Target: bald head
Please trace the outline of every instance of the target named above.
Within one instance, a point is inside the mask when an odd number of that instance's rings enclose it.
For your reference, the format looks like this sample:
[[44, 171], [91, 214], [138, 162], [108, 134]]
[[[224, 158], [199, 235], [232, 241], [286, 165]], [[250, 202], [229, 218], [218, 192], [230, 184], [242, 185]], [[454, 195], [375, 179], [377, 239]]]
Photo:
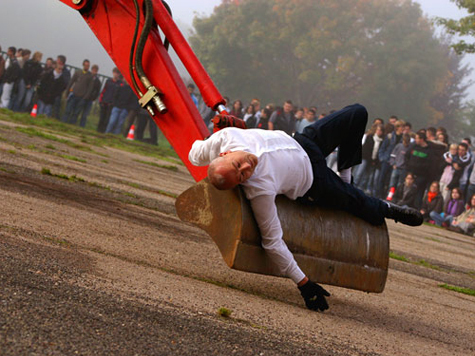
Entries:
[[250, 153], [242, 151], [237, 151], [235, 152], [225, 152], [211, 162], [208, 169], [208, 176], [211, 184], [220, 190], [229, 190], [244, 182], [251, 177], [254, 172], [256, 165], [257, 167], [258, 160], [256, 156]]

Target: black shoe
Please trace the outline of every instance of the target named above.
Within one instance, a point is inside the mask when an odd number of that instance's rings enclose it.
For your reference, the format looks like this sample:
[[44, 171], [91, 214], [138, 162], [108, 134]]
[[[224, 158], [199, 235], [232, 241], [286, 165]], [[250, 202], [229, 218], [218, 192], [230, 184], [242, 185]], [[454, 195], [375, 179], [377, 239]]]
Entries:
[[423, 217], [421, 213], [415, 209], [408, 207], [403, 207], [393, 204], [389, 203], [388, 212], [387, 210], [386, 218], [392, 219], [396, 222], [400, 222], [406, 225], [413, 226], [418, 226], [422, 225], [423, 221]]

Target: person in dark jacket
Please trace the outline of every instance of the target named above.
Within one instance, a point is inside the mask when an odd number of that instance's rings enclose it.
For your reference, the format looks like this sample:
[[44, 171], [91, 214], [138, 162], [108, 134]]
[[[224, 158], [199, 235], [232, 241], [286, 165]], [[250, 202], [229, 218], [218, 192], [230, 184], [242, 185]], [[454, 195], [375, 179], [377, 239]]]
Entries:
[[119, 83], [117, 89], [115, 92], [113, 100], [113, 107], [111, 113], [110, 119], [108, 125], [106, 129], [106, 133], [120, 134], [124, 123], [129, 111], [130, 104], [132, 100], [136, 100], [135, 94], [130, 87], [122, 80], [120, 84]]
[[82, 109], [82, 113], [80, 121], [80, 126], [85, 127], [87, 119], [91, 111], [93, 102], [98, 98], [100, 93], [102, 84], [98, 77], [98, 73], [99, 69], [98, 65], [93, 65], [91, 68], [91, 74], [92, 78], [87, 91], [83, 98], [81, 103]]
[[3, 77], [2, 76], [3, 90], [2, 95], [0, 99], [0, 108], [9, 108], [11, 105], [11, 101], [14, 87], [16, 82], [20, 79], [21, 73], [21, 69], [15, 56], [16, 52], [16, 47], [9, 47], [7, 53], [7, 59], [5, 63], [5, 71]]
[[280, 130], [285, 132], [289, 135], [292, 135], [295, 131], [295, 126], [296, 122], [295, 117], [293, 113], [293, 105], [292, 101], [288, 100], [284, 104], [283, 109], [278, 109], [272, 113], [268, 125], [270, 130]]
[[393, 202], [398, 205], [403, 206], [414, 207], [415, 198], [417, 193], [417, 187], [415, 184], [415, 178], [412, 173], [408, 173], [403, 184], [399, 185], [396, 190], [393, 198]]
[[[19, 111], [28, 112], [32, 101], [35, 90], [43, 70], [41, 63], [42, 58], [43, 54], [40, 52], [35, 52], [32, 58], [25, 63], [23, 67], [23, 78], [25, 86], [25, 94], [23, 98], [17, 102], [16, 106]], [[17, 98], [20, 99], [20, 97]]]
[[423, 216], [425, 221], [430, 221], [430, 212], [435, 212], [439, 214], [442, 213], [444, 204], [443, 198], [440, 192], [438, 180], [431, 183], [429, 189], [423, 199], [421, 209], [420, 211]]
[[68, 123], [75, 124], [79, 115], [83, 108], [83, 100], [82, 100], [89, 90], [90, 84], [92, 80], [92, 76], [89, 70], [90, 66], [90, 61], [87, 59], [83, 61], [83, 70], [76, 70], [73, 76], [67, 86], [66, 91], [68, 95], [65, 114], [63, 116], [62, 121]]
[[[158, 145], [157, 125], [156, 124], [150, 115], [147, 110], [142, 108], [138, 111], [137, 120], [137, 126], [135, 132], [135, 140], [136, 140], [152, 144], [153, 145]], [[144, 132], [147, 125], [148, 124], [150, 135], [150, 139], [145, 141], [144, 136]]]
[[265, 130], [268, 130], [268, 125], [271, 114], [271, 111], [267, 108], [265, 108], [261, 110], [261, 113], [259, 121], [257, 125], [257, 128]]
[[[69, 83], [71, 79], [71, 73], [69, 69], [67, 68], [66, 63], [67, 59], [66, 56], [62, 55], [58, 55], [56, 61], [56, 66], [61, 66], [62, 68], [62, 76], [63, 80], [65, 83], [64, 87], [66, 88]], [[55, 101], [52, 108], [52, 116], [58, 120], [61, 120], [61, 111], [63, 92], [61, 92], [55, 99]]]
[[436, 225], [441, 226], [449, 226], [451, 223], [454, 217], [458, 216], [464, 212], [465, 208], [465, 203], [463, 197], [462, 191], [458, 188], [454, 188], [451, 192], [451, 196], [445, 204], [444, 209], [442, 213], [438, 213], [433, 210], [430, 214], [430, 218], [434, 221]]
[[107, 80], [101, 93], [99, 98], [100, 110], [100, 117], [97, 129], [98, 132], [103, 133], [105, 132], [108, 124], [110, 115], [112, 110], [112, 105], [115, 92], [117, 88], [120, 83], [120, 71], [115, 67], [112, 72], [112, 78]]
[[431, 149], [426, 141], [426, 136], [424, 132], [419, 131], [416, 135], [414, 143], [409, 148], [406, 154], [406, 170], [414, 174], [415, 178], [415, 183], [417, 187], [417, 193], [415, 203], [416, 208], [420, 208], [424, 192], [428, 183], [428, 180], [432, 171], [431, 166], [432, 153]]
[[37, 91], [38, 95], [38, 115], [46, 115], [50, 118], [52, 115], [52, 109], [56, 99], [64, 90], [66, 86], [66, 82], [63, 78], [64, 72], [64, 67], [60, 64], [57, 63], [53, 65], [53, 69], [51, 69], [43, 73], [40, 79], [40, 83]]

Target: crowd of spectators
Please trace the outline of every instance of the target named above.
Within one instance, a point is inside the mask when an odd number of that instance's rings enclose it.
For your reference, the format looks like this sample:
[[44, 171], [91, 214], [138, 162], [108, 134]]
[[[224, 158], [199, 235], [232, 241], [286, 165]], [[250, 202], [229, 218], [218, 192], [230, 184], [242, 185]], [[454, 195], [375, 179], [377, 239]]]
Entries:
[[131, 126], [135, 124], [135, 139], [143, 141], [145, 128], [149, 127], [150, 137], [146, 142], [154, 144], [158, 143], [157, 129], [147, 112], [140, 107], [135, 95], [118, 70], [114, 68], [111, 77], [103, 84], [99, 77], [99, 65], [92, 65], [88, 59], [83, 60], [82, 69], [74, 70], [73, 76], [66, 65], [66, 56], [58, 55], [55, 59], [49, 58], [42, 64], [43, 53], [39, 52], [32, 53], [29, 49], [17, 49], [13, 47], [9, 47], [6, 53], [6, 58], [0, 55], [0, 108], [5, 108], [18, 112], [30, 112], [36, 104], [37, 114], [55, 118], [69, 124], [85, 127], [95, 101], [99, 102], [100, 110], [97, 132], [105, 133], [122, 134], [126, 137]]
[[[471, 234], [475, 231], [475, 159], [471, 149], [471, 138], [450, 144], [446, 128], [426, 127], [414, 132], [411, 124], [392, 115], [386, 122], [380, 118], [374, 119], [364, 136], [362, 144], [362, 163], [353, 169], [353, 183], [367, 194], [405, 206], [409, 206], [420, 210], [426, 221], [460, 232]], [[76, 70], [72, 76], [66, 65], [66, 56], [60, 55], [55, 59], [47, 58], [43, 66], [41, 62], [43, 53], [9, 47], [5, 59], [0, 56], [0, 107], [27, 113], [35, 103], [38, 108], [38, 113], [53, 117], [66, 123], [85, 126], [94, 101], [99, 101], [100, 110], [97, 132], [127, 135], [130, 127], [135, 124], [136, 139], [143, 140], [143, 134], [147, 123], [150, 131], [150, 143], [157, 144], [157, 128], [147, 112], [139, 106], [136, 96], [116, 67], [103, 86], [98, 77], [99, 67], [84, 59], [82, 70]], [[314, 122], [327, 116], [326, 112], [319, 112], [317, 107], [296, 107], [289, 99], [280, 106], [269, 104], [262, 107], [259, 99], [255, 98], [245, 106], [241, 100], [230, 101], [225, 97], [227, 112], [245, 121], [247, 128], [256, 128], [268, 130], [281, 130], [290, 135], [302, 131]], [[213, 128], [212, 119], [216, 113], [206, 106], [199, 94], [195, 94], [194, 84], [189, 84], [187, 88], [192, 101], [197, 107], [211, 133]], [[336, 171], [338, 154], [336, 150], [326, 158], [328, 166]]]

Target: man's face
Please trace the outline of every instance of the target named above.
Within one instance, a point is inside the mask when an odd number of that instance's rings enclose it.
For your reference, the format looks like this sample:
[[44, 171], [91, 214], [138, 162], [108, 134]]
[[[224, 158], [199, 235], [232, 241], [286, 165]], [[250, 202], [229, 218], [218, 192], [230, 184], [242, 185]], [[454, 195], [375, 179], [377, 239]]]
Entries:
[[463, 146], [459, 146], [458, 149], [458, 153], [460, 157], [462, 157], [466, 155], [467, 153], [467, 149]]
[[415, 139], [415, 143], [418, 145], [422, 145], [424, 142], [424, 140], [419, 137], [421, 136], [417, 135], [416, 135]]
[[396, 135], [401, 135], [403, 133], [404, 127], [405, 126], [400, 125], [399, 126], [395, 126], [395, 131]]
[[309, 111], [307, 114], [307, 120], [310, 121], [314, 121], [315, 119], [315, 113], [313, 111]]
[[187, 87], [189, 93], [192, 94], [193, 94], [194, 90], [194, 88], [190, 86], [188, 86], [188, 89]]
[[410, 134], [411, 132], [411, 127], [409, 126], [404, 126], [403, 133], [404, 134]]
[[119, 78], [119, 72], [115, 71], [113, 71], [112, 76], [113, 76], [113, 80], [117, 81]]
[[51, 68], [53, 64], [52, 60], [48, 59], [45, 64], [47, 68]]
[[94, 67], [91, 71], [91, 72], [93, 75], [97, 75], [98, 73], [98, 68]]
[[283, 107], [283, 109], [285, 113], [289, 113], [291, 112], [293, 108], [292, 104], [286, 103], [285, 103]]
[[413, 184], [414, 183], [414, 179], [412, 175], [408, 175], [407, 177], [406, 175], [405, 182], [407, 186], [409, 186]]
[[83, 70], [87, 72], [88, 71], [89, 71], [90, 66], [90, 62], [87, 62], [87, 61], [83, 63]]
[[397, 120], [398, 119], [392, 118], [390, 118], [389, 120], [389, 124], [390, 122], [392, 125], [396, 125], [395, 124]]
[[295, 115], [296, 119], [300, 119], [299, 120], [303, 118], [303, 110], [298, 110], [300, 111], [297, 111]]
[[11, 52], [10, 48], [7, 52], [8, 57], [12, 58], [14, 55], [12, 50]]
[[258, 163], [258, 158], [253, 154], [243, 151], [237, 151], [233, 152], [229, 151], [230, 152], [221, 153], [217, 163], [218, 165], [215, 170], [215, 173], [223, 176], [226, 181], [226, 189], [232, 189], [237, 185], [243, 183], [252, 176]]

